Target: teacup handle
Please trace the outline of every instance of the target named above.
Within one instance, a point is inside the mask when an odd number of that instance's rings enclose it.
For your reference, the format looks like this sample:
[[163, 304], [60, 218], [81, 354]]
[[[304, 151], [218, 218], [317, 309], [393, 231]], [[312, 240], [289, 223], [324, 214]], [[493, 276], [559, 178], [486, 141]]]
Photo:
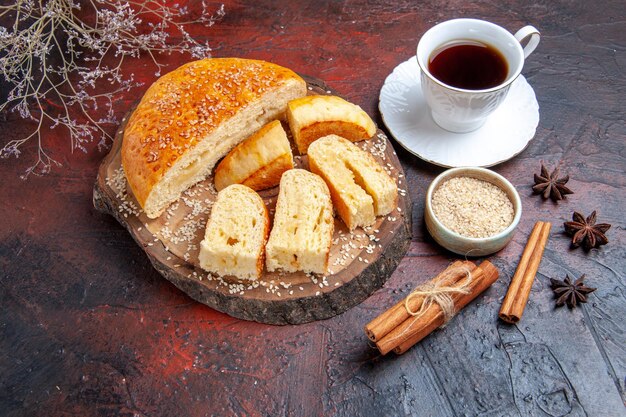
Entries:
[[520, 44], [527, 40], [527, 44], [523, 48], [524, 58], [527, 58], [536, 48], [539, 43], [540, 39], [540, 32], [534, 27], [529, 25], [522, 28], [516, 32], [514, 36]]

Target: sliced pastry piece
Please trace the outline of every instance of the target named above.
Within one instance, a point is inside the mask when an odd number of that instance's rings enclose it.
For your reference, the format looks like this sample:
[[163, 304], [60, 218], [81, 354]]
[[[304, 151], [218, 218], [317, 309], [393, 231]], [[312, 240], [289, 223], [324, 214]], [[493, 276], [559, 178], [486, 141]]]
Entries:
[[243, 185], [233, 184], [219, 192], [217, 198], [212, 207], [211, 214], [206, 227], [204, 239], [201, 243], [199, 256], [200, 266], [205, 270], [222, 276], [229, 275], [234, 276], [242, 280], [258, 280], [263, 272], [265, 247], [269, 230], [269, 219], [267, 209], [261, 197], [253, 190]]
[[293, 157], [289, 141], [280, 121], [276, 120], [269, 123], [237, 146], [218, 164], [214, 175], [215, 187], [218, 191], [234, 183], [243, 184], [257, 191], [273, 187], [279, 184], [283, 172], [293, 168]]
[[288, 272], [302, 271], [322, 274], [326, 272], [331, 244], [334, 225], [332, 204], [328, 188], [324, 181], [317, 175], [302, 169], [293, 169], [285, 172], [281, 178], [273, 225], [266, 248], [266, 265], [268, 271], [282, 270]]
[[288, 101], [306, 95], [306, 82], [291, 70], [268, 62], [234, 58], [214, 58], [191, 62], [159, 78], [146, 92], [125, 126], [122, 147], [122, 164], [131, 190], [144, 211], [149, 218], [156, 218], [189, 187], [202, 180], [212, 172], [214, 165], [236, 145], [254, 133], [271, 120], [284, 116]]
[[308, 154], [310, 170], [324, 179], [330, 190], [333, 203], [339, 215], [350, 230], [360, 226], [367, 226], [375, 223], [375, 217], [390, 213], [396, 207], [398, 190], [396, 183], [382, 167], [376, 161], [373, 156], [346, 139], [336, 135], [331, 135], [318, 139], [310, 145]]
[[300, 153], [305, 155], [310, 144], [318, 138], [331, 134], [336, 134], [354, 142], [370, 138], [376, 133], [376, 126], [366, 112], [356, 105], [336, 96], [310, 95], [293, 100], [288, 103], [287, 115], [292, 135]]

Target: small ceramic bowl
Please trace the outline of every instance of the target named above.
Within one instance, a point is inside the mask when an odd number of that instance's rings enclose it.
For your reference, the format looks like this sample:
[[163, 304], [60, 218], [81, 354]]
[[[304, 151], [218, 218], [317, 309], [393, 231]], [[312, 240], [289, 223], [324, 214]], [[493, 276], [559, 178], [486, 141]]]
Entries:
[[[425, 221], [428, 231], [438, 244], [455, 253], [467, 256], [483, 256], [497, 252], [507, 245], [513, 236], [522, 214], [522, 207], [520, 197], [514, 186], [502, 176], [488, 169], [476, 167], [461, 167], [447, 170], [434, 179], [426, 192], [425, 213]], [[470, 177], [486, 181], [497, 186], [505, 192], [513, 205], [514, 211], [514, 218], [510, 225], [502, 231], [492, 236], [484, 238], [474, 238], [462, 236], [443, 225], [436, 217], [432, 208], [432, 196], [436, 189], [447, 180], [456, 177]]]

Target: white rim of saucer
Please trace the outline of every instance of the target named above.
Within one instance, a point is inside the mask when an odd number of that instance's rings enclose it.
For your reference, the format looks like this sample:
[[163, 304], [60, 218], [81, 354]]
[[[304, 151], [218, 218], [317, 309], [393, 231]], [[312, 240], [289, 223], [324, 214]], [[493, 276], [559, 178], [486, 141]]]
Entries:
[[[381, 107], [382, 101], [381, 99], [383, 90], [388, 83], [396, 81], [391, 79], [396, 71], [403, 65], [410, 65], [410, 60], [415, 59], [418, 70], [421, 71], [417, 62], [417, 57], [414, 55], [406, 60], [398, 64], [385, 79], [379, 95], [379, 102], [378, 107], [384, 124], [390, 134], [399, 145], [408, 152], [424, 161], [443, 168], [458, 168], [468, 165], [452, 165], [444, 163], [431, 159], [432, 158], [419, 153], [405, 144], [403, 139], [399, 139], [393, 129], [389, 124]], [[488, 168], [510, 160], [514, 158], [524, 151], [530, 144], [535, 135], [533, 134], [526, 142], [522, 148], [510, 155], [489, 163], [473, 166]], [[535, 128], [535, 133], [539, 122], [540, 118], [538, 118]], [[446, 132], [445, 130], [437, 126], [442, 132]], [[534, 89], [529, 85], [534, 95]], [[417, 82], [420, 82], [418, 75]], [[537, 102], [535, 95], [534, 101]], [[517, 76], [516, 80], [521, 77]], [[524, 77], [520, 74], [523, 79]]]

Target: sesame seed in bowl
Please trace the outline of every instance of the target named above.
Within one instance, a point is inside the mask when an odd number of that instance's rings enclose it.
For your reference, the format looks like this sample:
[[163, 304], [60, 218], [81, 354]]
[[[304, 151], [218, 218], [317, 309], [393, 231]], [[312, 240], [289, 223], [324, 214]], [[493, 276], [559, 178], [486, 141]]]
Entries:
[[520, 219], [522, 210], [519, 195], [512, 184], [502, 176], [488, 169], [475, 167], [463, 167], [448, 170], [439, 175], [431, 184], [426, 194], [425, 220], [428, 231], [440, 245], [455, 253], [468, 256], [482, 256], [499, 251], [510, 241]]

